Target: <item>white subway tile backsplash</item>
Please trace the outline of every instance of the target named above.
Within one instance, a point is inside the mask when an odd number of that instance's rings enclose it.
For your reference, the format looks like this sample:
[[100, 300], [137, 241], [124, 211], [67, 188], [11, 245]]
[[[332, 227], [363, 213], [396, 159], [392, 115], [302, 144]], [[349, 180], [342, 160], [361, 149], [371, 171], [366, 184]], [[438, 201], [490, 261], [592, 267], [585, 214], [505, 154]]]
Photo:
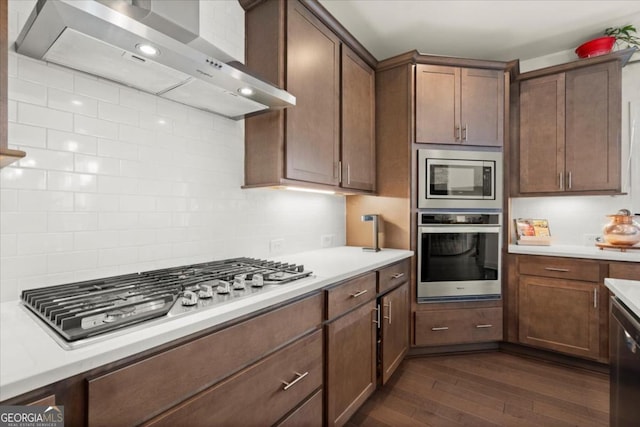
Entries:
[[63, 132], [49, 129], [47, 132], [47, 149], [54, 150], [67, 151], [88, 154], [96, 154], [97, 150], [97, 139], [92, 136], [77, 134], [78, 133]]
[[165, 228], [171, 226], [171, 214], [158, 212], [152, 213], [143, 212], [139, 214], [139, 228]]
[[0, 257], [9, 257], [17, 255], [17, 234], [3, 234], [0, 240]]
[[37, 212], [60, 211], [73, 211], [74, 205], [74, 196], [72, 192], [58, 191], [35, 191], [23, 190], [19, 192], [18, 202], [19, 210], [22, 212]]
[[157, 97], [128, 87], [119, 87], [120, 101], [120, 105], [138, 110], [142, 113], [147, 113], [154, 114], [156, 111]]
[[135, 264], [138, 260], [138, 248], [134, 247], [118, 247], [120, 248], [104, 249], [99, 250], [98, 265], [102, 267], [107, 266], [119, 266], [129, 264]]
[[103, 101], [115, 104], [119, 103], [119, 91], [111, 83], [93, 78], [92, 77], [80, 74], [76, 74], [74, 77], [74, 92], [83, 95]]
[[92, 250], [108, 248], [114, 248], [119, 246], [118, 234], [111, 231], [82, 231], [73, 233], [73, 249], [77, 251], [86, 250]]
[[108, 176], [97, 176], [98, 180], [98, 192], [105, 194], [138, 194], [138, 180], [132, 178]]
[[155, 133], [149, 130], [131, 126], [123, 124], [119, 125], [118, 139], [122, 141], [140, 145], [153, 145], [155, 141]]
[[45, 169], [63, 171], [73, 171], [73, 154], [69, 153], [36, 148], [28, 148], [26, 156], [17, 162], [17, 166], [25, 168], [30, 168]]
[[8, 57], [8, 76], [11, 77], [17, 77], [18, 73], [18, 58], [16, 53], [14, 52], [9, 52]]
[[106, 175], [119, 175], [120, 171], [120, 162], [116, 159], [76, 154], [75, 159], [74, 168], [76, 172]]
[[139, 213], [117, 212], [108, 213], [100, 213], [99, 215], [98, 230], [118, 230], [133, 229], [139, 227], [139, 223], [138, 219]]
[[48, 66], [47, 63], [39, 61], [20, 55], [18, 57], [18, 76], [20, 79], [42, 84], [46, 86], [68, 91], [73, 91], [73, 75], [70, 71], [55, 67]]
[[134, 160], [138, 159], [138, 146], [135, 144], [128, 143], [110, 139], [105, 139], [99, 138], [97, 143], [98, 151], [98, 155], [105, 157], [110, 157], [119, 159]]
[[78, 193], [74, 193], [74, 210], [80, 212], [107, 212], [118, 211], [119, 207], [119, 196], [115, 194]]
[[152, 229], [130, 229], [128, 230], [119, 231], [117, 235], [118, 237], [119, 246], [134, 246], [151, 245], [156, 243], [156, 234], [164, 232], [161, 230], [156, 231]]
[[104, 102], [100, 102], [98, 105], [98, 117], [101, 119], [134, 126], [139, 126], [139, 114], [137, 110], [130, 108]]
[[172, 258], [172, 244], [160, 244], [158, 245], [149, 246], [145, 247], [141, 247], [139, 251], [139, 262], [145, 262], [154, 261]]
[[17, 101], [10, 100], [9, 99], [7, 108], [8, 112], [8, 121], [11, 122], [17, 122]]
[[140, 121], [139, 124], [141, 128], [166, 133], [172, 133], [173, 129], [173, 120], [168, 116], [163, 116], [155, 114], [142, 111], [139, 117]]
[[46, 129], [39, 127], [10, 122], [8, 125], [8, 140], [9, 144], [21, 146], [36, 147], [44, 148], [46, 145]]
[[77, 231], [96, 230], [98, 223], [98, 215], [95, 213], [71, 212], [50, 212], [47, 216], [47, 230], [50, 232], [66, 232]]
[[98, 102], [94, 99], [71, 92], [64, 91], [53, 88], [49, 88], [48, 93], [48, 100], [47, 105], [51, 108], [76, 113], [87, 116], [96, 117], [98, 110]]
[[163, 116], [171, 117], [174, 121], [183, 122], [187, 121], [187, 107], [181, 104], [168, 100], [161, 98], [157, 98], [157, 104], [156, 113]]
[[48, 171], [47, 176], [48, 181], [47, 190], [62, 191], [93, 192], [97, 190], [96, 176], [88, 174], [66, 172]]
[[73, 250], [73, 233], [32, 233], [30, 234], [20, 234], [18, 237], [18, 255], [24, 255], [37, 254], [59, 252], [69, 251]]
[[100, 119], [93, 118], [76, 114], [74, 117], [74, 132], [97, 137], [114, 139], [117, 138], [118, 132], [118, 126], [116, 123]]
[[6, 212], [17, 211], [18, 209], [18, 191], [15, 189], [10, 189], [0, 188], [0, 211]]
[[75, 251], [77, 252], [55, 253], [49, 254], [47, 259], [48, 265], [47, 272], [51, 273], [72, 272], [78, 270], [83, 270], [98, 267], [98, 251]]
[[11, 77], [8, 80], [8, 98], [16, 101], [41, 105], [46, 105], [47, 101], [47, 90], [46, 86], [23, 80]]
[[4, 299], [5, 284], [7, 280], [14, 279], [21, 279], [26, 277], [42, 275], [47, 272], [47, 254], [38, 254], [36, 255], [28, 255], [2, 258], [2, 263], [3, 267], [0, 271], [0, 280], [2, 283], [2, 296]]
[[157, 211], [162, 212], [181, 212], [187, 210], [187, 199], [178, 197], [156, 197], [156, 207]]
[[47, 231], [47, 214], [40, 212], [24, 212], [20, 213], [16, 212], [0, 212], [0, 232], [4, 236], [5, 234], [22, 233], [41, 233]]
[[19, 102], [18, 105], [17, 118], [19, 123], [23, 124], [39, 126], [49, 128], [65, 131], [71, 131], [73, 126], [73, 118], [71, 113], [51, 109], [21, 102]]
[[13, 166], [0, 169], [0, 184], [2, 188], [11, 189], [25, 189], [44, 190], [47, 186], [47, 172], [43, 170], [39, 170], [24, 168], [20, 168]]
[[121, 212], [148, 212], [156, 210], [156, 201], [155, 197], [150, 196], [136, 195], [121, 195], [119, 202]]

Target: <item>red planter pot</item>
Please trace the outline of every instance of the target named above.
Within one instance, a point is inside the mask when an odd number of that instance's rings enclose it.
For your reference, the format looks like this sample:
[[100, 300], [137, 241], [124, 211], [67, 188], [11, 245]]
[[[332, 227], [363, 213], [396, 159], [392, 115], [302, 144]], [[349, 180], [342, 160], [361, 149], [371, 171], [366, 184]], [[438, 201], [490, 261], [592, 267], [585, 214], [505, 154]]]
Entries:
[[611, 52], [617, 38], [610, 36], [605, 36], [603, 37], [597, 38], [584, 43], [577, 48], [574, 52], [581, 58], [587, 58], [604, 54]]

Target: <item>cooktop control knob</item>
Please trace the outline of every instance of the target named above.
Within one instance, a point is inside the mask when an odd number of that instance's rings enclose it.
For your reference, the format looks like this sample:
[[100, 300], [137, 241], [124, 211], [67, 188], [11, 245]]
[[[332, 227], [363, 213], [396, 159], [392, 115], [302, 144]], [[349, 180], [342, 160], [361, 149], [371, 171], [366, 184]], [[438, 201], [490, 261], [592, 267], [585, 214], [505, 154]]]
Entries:
[[213, 296], [213, 286], [210, 284], [202, 283], [204, 284], [200, 284], [200, 289], [198, 292], [198, 297], [202, 299], [206, 299], [214, 297]]
[[251, 286], [254, 287], [263, 287], [264, 285], [264, 279], [262, 274], [256, 273], [257, 274], [253, 274]]
[[230, 283], [226, 281], [220, 280], [218, 285], [215, 291], [219, 294], [228, 294], [231, 292], [231, 288]]
[[239, 274], [234, 277], [233, 288], [235, 290], [244, 290], [246, 287], [246, 274]]
[[195, 292], [191, 291], [184, 291], [183, 293], [182, 300], [181, 302], [183, 306], [192, 306], [196, 305], [198, 301], [198, 297]]

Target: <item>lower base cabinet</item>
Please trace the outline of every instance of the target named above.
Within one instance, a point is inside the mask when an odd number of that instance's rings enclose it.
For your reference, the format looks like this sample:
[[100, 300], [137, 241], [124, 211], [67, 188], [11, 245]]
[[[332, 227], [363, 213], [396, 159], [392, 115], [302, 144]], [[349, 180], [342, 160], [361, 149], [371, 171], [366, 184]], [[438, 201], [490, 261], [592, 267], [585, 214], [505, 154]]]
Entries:
[[323, 405], [323, 390], [319, 390], [311, 397], [299, 407], [275, 426], [279, 427], [322, 427]]
[[438, 310], [415, 312], [415, 345], [420, 346], [455, 345], [461, 344], [498, 341], [502, 340], [503, 335], [502, 322], [502, 307], [493, 307], [489, 308]]
[[149, 426], [176, 426], [180, 425], [199, 426], [221, 425], [255, 426], [273, 425], [285, 414], [294, 409], [304, 398], [322, 386], [322, 332], [318, 331], [292, 344], [216, 386], [199, 394], [144, 425]]
[[380, 299], [379, 311], [381, 309], [380, 330], [380, 342], [379, 347], [381, 384], [386, 384], [404, 358], [409, 348], [409, 283], [405, 282], [404, 284], [384, 295]]

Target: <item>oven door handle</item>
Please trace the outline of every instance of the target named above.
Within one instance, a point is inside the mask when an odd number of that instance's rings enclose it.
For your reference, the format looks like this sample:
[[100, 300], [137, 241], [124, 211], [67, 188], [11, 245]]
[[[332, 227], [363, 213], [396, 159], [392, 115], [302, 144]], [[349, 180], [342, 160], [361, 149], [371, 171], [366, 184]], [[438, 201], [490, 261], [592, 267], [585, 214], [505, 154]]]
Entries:
[[483, 226], [482, 225], [466, 226], [455, 226], [450, 225], [430, 226], [427, 227], [423, 226], [418, 227], [421, 233], [448, 233], [446, 234], [455, 233], [500, 233], [500, 226], [498, 225], [492, 224]]

